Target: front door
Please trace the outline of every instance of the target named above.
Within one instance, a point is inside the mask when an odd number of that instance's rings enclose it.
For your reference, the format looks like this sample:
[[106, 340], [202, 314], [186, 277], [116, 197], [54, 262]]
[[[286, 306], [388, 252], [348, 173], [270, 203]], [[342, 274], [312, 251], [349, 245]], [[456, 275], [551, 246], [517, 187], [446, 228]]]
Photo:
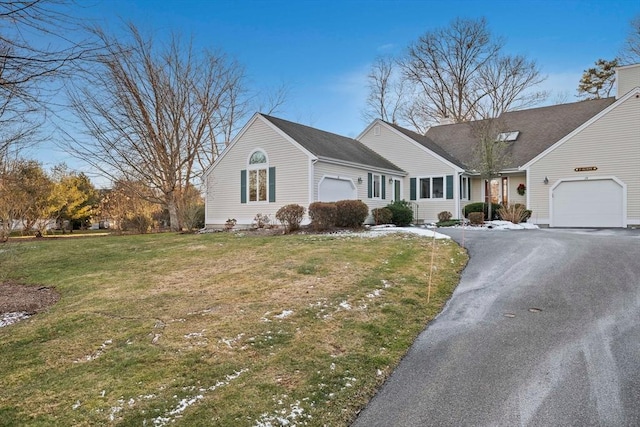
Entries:
[[500, 203], [507, 207], [508, 201], [508, 177], [502, 177], [500, 178], [495, 178], [490, 181], [485, 181], [485, 203], [489, 203], [489, 192], [491, 196], [491, 202], [495, 204]]

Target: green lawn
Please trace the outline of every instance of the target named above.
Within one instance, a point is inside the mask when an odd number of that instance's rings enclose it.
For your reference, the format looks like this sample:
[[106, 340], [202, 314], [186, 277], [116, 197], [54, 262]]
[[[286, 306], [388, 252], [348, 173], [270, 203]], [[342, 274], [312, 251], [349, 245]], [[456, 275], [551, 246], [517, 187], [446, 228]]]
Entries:
[[430, 303], [427, 298], [432, 241], [423, 237], [400, 235], [381, 237], [302, 235], [261, 237], [240, 233], [221, 233], [198, 235], [161, 234], [138, 236], [113, 236], [77, 239], [40, 239], [0, 245], [0, 278], [38, 286], [54, 286], [62, 297], [50, 310], [0, 330], [0, 425], [82, 426], [87, 425], [269, 426], [274, 425], [347, 426], [392, 371], [419, 332], [439, 312], [456, 285], [468, 256], [452, 241], [436, 241]]

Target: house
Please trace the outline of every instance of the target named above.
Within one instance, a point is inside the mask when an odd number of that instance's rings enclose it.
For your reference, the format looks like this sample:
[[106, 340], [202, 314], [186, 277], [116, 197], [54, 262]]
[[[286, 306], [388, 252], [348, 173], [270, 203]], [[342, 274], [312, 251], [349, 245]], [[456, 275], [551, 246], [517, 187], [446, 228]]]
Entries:
[[395, 183], [403, 180], [406, 174], [402, 169], [356, 140], [266, 115], [256, 113], [206, 172], [206, 188], [205, 223], [208, 228], [222, 228], [228, 219], [235, 219], [238, 227], [249, 227], [257, 214], [269, 215], [273, 220], [278, 209], [285, 205], [294, 203], [306, 207], [314, 201], [335, 201], [349, 199], [363, 199], [371, 209], [385, 206], [401, 193], [393, 191]]
[[[477, 129], [482, 121], [434, 126], [423, 135], [381, 120], [375, 120], [355, 140], [257, 113], [207, 172], [207, 204], [206, 223], [208, 227], [219, 227], [229, 218], [236, 218], [239, 224], [249, 225], [256, 213], [273, 214], [284, 204], [297, 203], [306, 207], [312, 202], [355, 198], [363, 200], [372, 209], [400, 199], [411, 201], [417, 222], [435, 222], [439, 212], [449, 211], [458, 219], [466, 203], [486, 201], [490, 192], [494, 203], [523, 203], [533, 212], [530, 222], [549, 227], [617, 227], [640, 226], [640, 64], [617, 68], [617, 93], [615, 97], [503, 113], [496, 121], [500, 130], [495, 139], [505, 141], [508, 161], [497, 178], [485, 182], [474, 168], [474, 147], [477, 143]], [[518, 187], [526, 189], [522, 195], [517, 191]]]

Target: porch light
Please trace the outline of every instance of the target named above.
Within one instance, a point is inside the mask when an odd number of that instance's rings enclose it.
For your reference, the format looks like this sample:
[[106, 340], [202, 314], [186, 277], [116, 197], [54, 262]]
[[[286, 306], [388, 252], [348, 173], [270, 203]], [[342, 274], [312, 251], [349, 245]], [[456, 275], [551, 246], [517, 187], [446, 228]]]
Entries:
[[393, 178], [389, 178], [389, 184], [392, 184], [393, 182]]
[[546, 186], [549, 182], [549, 180], [547, 176], [546, 175], [543, 181]]
[[363, 181], [361, 177], [358, 177], [357, 180], [358, 184], [362, 184]]

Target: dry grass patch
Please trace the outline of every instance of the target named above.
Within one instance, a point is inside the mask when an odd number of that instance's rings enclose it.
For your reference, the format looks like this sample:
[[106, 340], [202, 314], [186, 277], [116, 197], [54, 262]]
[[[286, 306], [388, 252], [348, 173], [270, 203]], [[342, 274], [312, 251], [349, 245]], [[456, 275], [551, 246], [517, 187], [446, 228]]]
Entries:
[[401, 235], [373, 238], [302, 235], [259, 237], [235, 232], [205, 235], [162, 235], [52, 240], [15, 244], [0, 254], [0, 260], [11, 280], [54, 286], [62, 296], [58, 304], [45, 313], [0, 330], [0, 370], [4, 388], [0, 398], [0, 419], [6, 425], [186, 425], [258, 426], [292, 424], [347, 426], [399, 361], [424, 325], [440, 310], [458, 282], [460, 272], [466, 262], [466, 254], [451, 241], [437, 241], [431, 302], [426, 302], [432, 242], [422, 237]]

